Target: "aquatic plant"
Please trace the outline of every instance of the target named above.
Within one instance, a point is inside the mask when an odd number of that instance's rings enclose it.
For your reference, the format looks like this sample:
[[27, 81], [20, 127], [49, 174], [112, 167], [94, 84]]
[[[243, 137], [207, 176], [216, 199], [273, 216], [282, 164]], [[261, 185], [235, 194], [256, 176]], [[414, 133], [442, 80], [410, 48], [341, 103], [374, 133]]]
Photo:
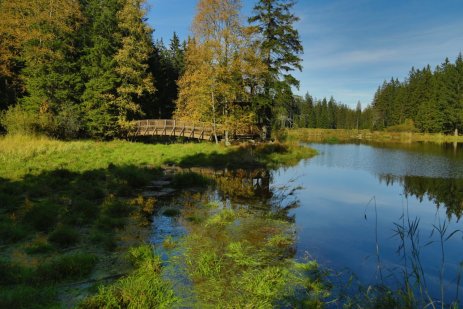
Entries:
[[[317, 279], [313, 275], [318, 265], [313, 262], [301, 263], [293, 262], [291, 253], [294, 241], [291, 222], [273, 218], [262, 213], [245, 210], [199, 208], [200, 212], [198, 216], [210, 216], [204, 220], [188, 221], [189, 235], [179, 243], [184, 250], [184, 255], [173, 261], [175, 272], [186, 273], [191, 280], [192, 298], [197, 300], [193, 306], [202, 307], [240, 307], [261, 308], [312, 305], [312, 307], [322, 306], [323, 300], [330, 294], [320, 272]], [[210, 209], [206, 213], [203, 209]]]
[[147, 308], [170, 308], [179, 303], [179, 300], [174, 294], [171, 284], [162, 278], [162, 268], [161, 259], [155, 255], [151, 246], [146, 245], [130, 249], [130, 259], [137, 268], [128, 276], [120, 279], [110, 286], [100, 286], [96, 295], [90, 297], [85, 300], [78, 306], [82, 308]]

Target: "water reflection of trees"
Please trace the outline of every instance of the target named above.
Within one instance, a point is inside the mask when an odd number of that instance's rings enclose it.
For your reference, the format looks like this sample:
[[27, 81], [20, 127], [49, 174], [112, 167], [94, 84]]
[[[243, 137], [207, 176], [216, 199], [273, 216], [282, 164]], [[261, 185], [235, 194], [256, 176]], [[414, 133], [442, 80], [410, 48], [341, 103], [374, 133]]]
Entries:
[[413, 196], [422, 201], [427, 198], [434, 203], [438, 207], [444, 205], [446, 209], [446, 213], [449, 218], [454, 215], [459, 219], [461, 218], [463, 211], [463, 178], [436, 178], [417, 176], [406, 176], [380, 175], [379, 178], [380, 182], [384, 182], [389, 186], [398, 183], [403, 187], [406, 196]]
[[264, 168], [244, 169], [223, 169], [193, 168], [191, 171], [213, 179], [218, 196], [221, 201], [230, 203], [236, 207], [243, 207], [250, 208], [254, 210], [269, 211], [273, 214], [289, 221], [294, 221], [294, 216], [289, 214], [290, 210], [299, 206], [299, 202], [293, 193], [300, 188], [294, 185], [293, 180], [289, 180], [289, 182], [280, 186], [272, 186], [272, 180], [273, 176], [272, 171]]

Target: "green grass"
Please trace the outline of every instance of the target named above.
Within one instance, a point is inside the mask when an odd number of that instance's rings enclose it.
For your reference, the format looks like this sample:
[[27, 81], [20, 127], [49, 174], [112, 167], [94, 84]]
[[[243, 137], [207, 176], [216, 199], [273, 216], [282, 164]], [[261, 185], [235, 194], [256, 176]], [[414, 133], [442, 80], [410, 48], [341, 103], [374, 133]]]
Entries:
[[[66, 170], [72, 172], [81, 174], [92, 170], [105, 169], [109, 166], [117, 167], [130, 165], [139, 167], [149, 165], [157, 167], [167, 162], [179, 163], [186, 158], [199, 154], [208, 155], [214, 153], [219, 155], [228, 153], [232, 149], [210, 143], [173, 144], [169, 145], [158, 144], [154, 145], [121, 141], [102, 142], [92, 141], [77, 141], [65, 142], [42, 137], [14, 136], [0, 137], [0, 178], [11, 179], [19, 179], [28, 174], [37, 175], [46, 171]], [[129, 170], [117, 172], [120, 174], [131, 177], [126, 181], [131, 185], [137, 185], [141, 184], [139, 176], [134, 174]]]

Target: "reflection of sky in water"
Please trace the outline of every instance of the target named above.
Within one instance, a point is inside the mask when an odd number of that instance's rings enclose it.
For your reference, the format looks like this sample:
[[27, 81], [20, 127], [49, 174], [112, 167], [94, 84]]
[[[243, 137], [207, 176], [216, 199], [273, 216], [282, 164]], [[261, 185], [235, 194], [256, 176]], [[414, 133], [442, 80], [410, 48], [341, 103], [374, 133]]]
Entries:
[[[274, 173], [274, 185], [284, 184], [295, 178], [298, 179], [294, 185], [300, 185], [304, 188], [296, 193], [301, 206], [294, 210], [298, 232], [298, 256], [303, 257], [305, 250], [324, 265], [339, 271], [346, 269], [353, 271], [364, 282], [375, 282], [377, 264], [375, 235], [377, 231], [381, 262], [384, 266], [383, 275], [400, 275], [392, 270], [403, 265], [396, 251], [400, 243], [399, 239], [393, 236], [394, 223], [399, 223], [404, 210], [408, 204], [409, 219], [420, 218], [421, 259], [427, 278], [429, 288], [434, 295], [438, 296], [440, 261], [441, 257], [439, 243], [424, 246], [430, 240], [437, 240], [437, 234], [430, 238], [433, 224], [437, 226], [439, 218], [442, 223], [447, 219], [444, 209], [437, 210], [434, 204], [426, 198], [421, 202], [414, 197], [405, 197], [402, 185], [398, 182], [388, 186], [378, 180], [378, 175], [385, 174], [394, 175], [399, 177], [407, 175], [448, 178], [463, 175], [463, 160], [453, 155], [440, 155], [436, 152], [431, 153], [420, 153], [416, 151], [377, 148], [365, 145], [332, 145], [315, 144], [311, 146], [319, 151], [319, 155], [292, 168], [279, 170]], [[450, 298], [456, 291], [455, 285], [459, 264], [463, 259], [463, 242], [461, 234], [457, 234], [445, 243], [445, 290]], [[458, 221], [454, 216], [447, 223], [449, 233], [454, 230], [463, 229], [463, 220]], [[375, 223], [375, 214], [379, 217], [377, 227]], [[373, 197], [376, 202], [376, 213], [374, 202], [368, 203]], [[391, 278], [387, 280], [392, 284], [395, 280]]]
[[[463, 149], [458, 149], [459, 154], [454, 154], [452, 149], [445, 149], [438, 145], [423, 145], [422, 147], [426, 152], [419, 152], [419, 146], [415, 146], [414, 150], [405, 149], [381, 148], [360, 144], [356, 145], [352, 144], [339, 144], [335, 145], [325, 144], [312, 144], [309, 146], [316, 149], [320, 154], [311, 160], [311, 164], [316, 165], [354, 169], [359, 170], [365, 170], [375, 174], [391, 174], [397, 176], [413, 176], [442, 177], [446, 178], [463, 177], [463, 159], [461, 155]], [[435, 147], [432, 152], [427, 151], [431, 147]]]

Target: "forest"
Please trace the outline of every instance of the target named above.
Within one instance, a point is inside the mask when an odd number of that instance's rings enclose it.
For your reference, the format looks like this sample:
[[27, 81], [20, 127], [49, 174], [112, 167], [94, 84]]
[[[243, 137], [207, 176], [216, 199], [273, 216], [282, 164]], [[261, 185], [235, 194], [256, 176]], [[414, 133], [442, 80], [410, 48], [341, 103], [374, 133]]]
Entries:
[[307, 94], [303, 97], [294, 94], [300, 83], [291, 73], [296, 70], [302, 70], [302, 46], [299, 34], [294, 25], [299, 19], [293, 12], [294, 1], [261, 0], [257, 2], [251, 17], [242, 23], [240, 1], [199, 1], [190, 36], [183, 42], [174, 31], [169, 43], [155, 37], [155, 30], [149, 26], [146, 17], [147, 3], [143, 0], [67, 0], [59, 2], [40, 0], [0, 1], [0, 129], [9, 133], [42, 134], [61, 139], [91, 138], [106, 139], [125, 137], [130, 128], [132, 119], [174, 118], [183, 120], [209, 122], [221, 127], [226, 133], [250, 125], [257, 125], [270, 137], [273, 128], [298, 128], [360, 129], [458, 134], [463, 125], [463, 61], [461, 53], [453, 63], [447, 59], [433, 70], [428, 66], [422, 69], [412, 68], [408, 77], [401, 83], [396, 77], [384, 82], [377, 90], [371, 103], [363, 106], [359, 101], [355, 108], [331, 98], [316, 99]]
[[267, 127], [269, 132], [274, 119], [274, 111], [279, 103], [293, 99], [292, 88], [300, 83], [289, 73], [295, 69], [302, 70], [300, 55], [303, 49], [298, 34], [293, 25], [298, 19], [291, 11], [294, 3], [290, 1], [259, 1], [247, 23], [242, 25], [239, 1], [200, 0], [192, 27], [192, 35], [182, 43], [175, 31], [167, 47], [162, 40], [153, 38], [153, 31], [147, 23], [145, 1], [111, 0], [67, 0], [60, 2], [40, 0], [0, 1], [0, 107], [2, 111], [1, 122], [3, 129], [11, 133], [38, 133], [62, 139], [84, 138], [109, 139], [125, 136], [131, 125], [131, 120], [143, 118], [175, 118], [212, 122], [223, 127], [226, 132], [240, 126], [257, 123]]

